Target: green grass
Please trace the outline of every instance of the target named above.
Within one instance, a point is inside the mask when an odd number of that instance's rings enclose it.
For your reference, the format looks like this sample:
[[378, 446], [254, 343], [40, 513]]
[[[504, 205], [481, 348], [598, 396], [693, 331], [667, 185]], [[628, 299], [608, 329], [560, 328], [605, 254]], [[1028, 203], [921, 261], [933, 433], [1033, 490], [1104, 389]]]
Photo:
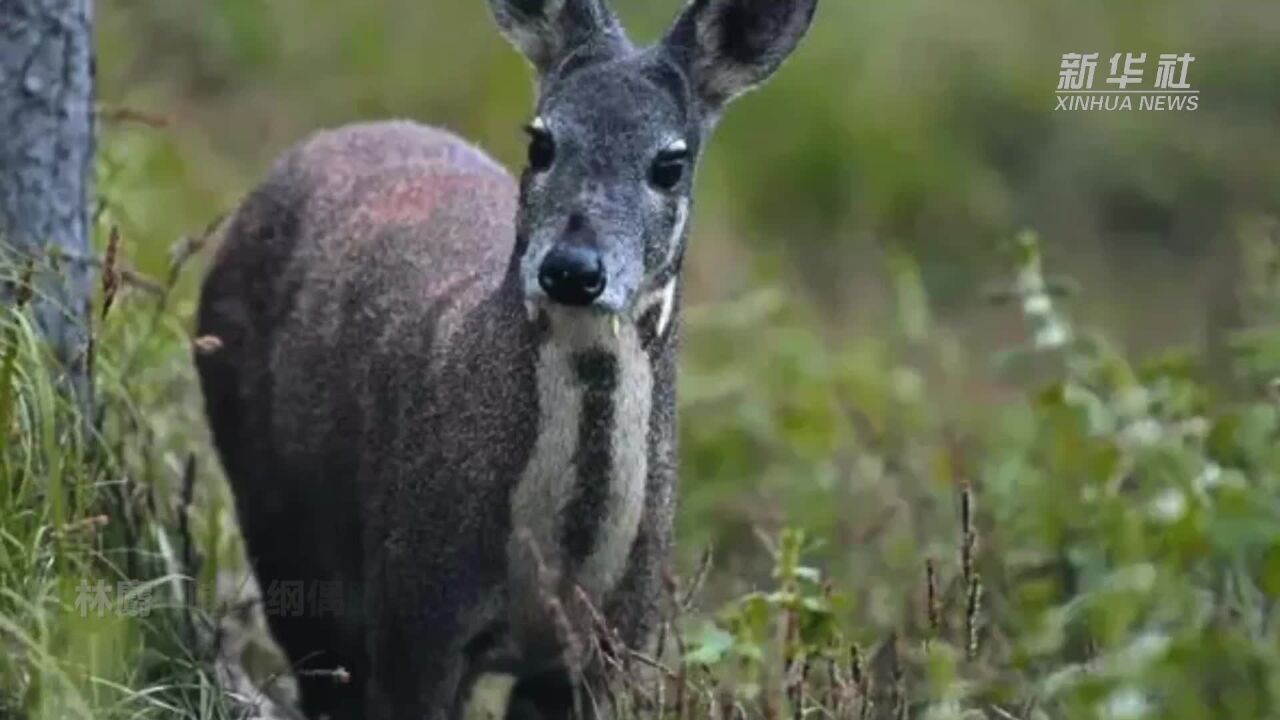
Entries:
[[[1192, 353], [1175, 353], [1139, 367], [1068, 317], [1063, 299], [1048, 287], [1035, 241], [1025, 236], [1012, 255], [1000, 313], [1024, 321], [1026, 342], [1003, 349], [969, 349], [933, 320], [912, 262], [899, 256], [885, 269], [897, 285], [894, 320], [877, 339], [842, 339], [781, 293], [763, 292], [723, 306], [690, 309], [684, 391], [681, 573], [657, 654], [621, 653], [611, 659], [628, 671], [614, 694], [625, 715], [649, 717], [1050, 718], [1266, 718], [1280, 712], [1280, 400], [1271, 391], [1267, 292], [1258, 292], [1256, 327], [1240, 338], [1237, 381], [1228, 392]], [[62, 395], [59, 375], [23, 305], [4, 309], [0, 332], [0, 716], [20, 718], [224, 718], [241, 708], [215, 681], [225, 664], [226, 577], [243, 567], [227, 497], [205, 437], [189, 354], [189, 301], [171, 292], [184, 274], [179, 266], [161, 283], [127, 283], [95, 330], [95, 414], [87, 419]], [[976, 392], [977, 367], [1026, 387], [1027, 391]], [[261, 679], [279, 670], [269, 660], [246, 670]], [[256, 640], [231, 661], [264, 653]], [[146, 617], [130, 612], [126, 600], [146, 603]], [[695, 562], [707, 545], [715, 547], [714, 561]], [[100, 582], [112, 606], [95, 603]]]
[[[196, 512], [184, 498], [184, 458], [193, 453], [205, 454], [195, 420], [182, 324], [152, 298], [129, 287], [95, 330], [95, 394], [91, 418], [67, 396], [59, 365], [41, 341], [25, 303], [4, 308], [0, 322], [0, 502], [0, 716], [30, 718], [87, 718], [230, 717], [228, 705], [208, 674], [208, 646], [195, 640], [209, 637], [207, 617], [190, 601], [191, 527], [203, 524], [199, 517], [184, 526], [182, 518]], [[24, 272], [6, 273], [8, 281], [21, 283]], [[204, 506], [209, 514], [224, 511], [212, 501]]]

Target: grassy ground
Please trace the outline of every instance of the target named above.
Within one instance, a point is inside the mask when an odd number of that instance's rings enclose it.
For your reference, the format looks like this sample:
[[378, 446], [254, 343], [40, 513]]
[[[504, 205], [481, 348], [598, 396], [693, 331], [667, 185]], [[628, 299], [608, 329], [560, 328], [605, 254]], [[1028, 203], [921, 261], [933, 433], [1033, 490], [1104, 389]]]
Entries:
[[[65, 398], [57, 365], [40, 342], [24, 304], [5, 308], [0, 325], [3, 364], [0, 369], [0, 534], [0, 689], [0, 715], [37, 718], [213, 716], [221, 694], [204, 674], [194, 614], [187, 612], [196, 585], [184, 578], [193, 531], [189, 497], [195, 484], [189, 463], [197, 448], [190, 439], [196, 418], [182, 414], [191, 407], [189, 377], [183, 356], [184, 332], [173, 311], [159, 302], [162, 285], [146, 293], [129, 289], [95, 331], [96, 406], [90, 418]], [[24, 271], [5, 272], [6, 281], [22, 286]]]
[[[1272, 303], [1266, 276], [1250, 289], [1260, 328], [1239, 337], [1235, 390], [1209, 382], [1199, 357], [1177, 353], [1136, 368], [1066, 316], [1062, 299], [1047, 287], [1034, 241], [1025, 237], [1012, 256], [1003, 311], [1024, 318], [1028, 343], [998, 352], [968, 350], [931, 322], [916, 273], [902, 260], [888, 269], [899, 287], [895, 328], [878, 341], [830, 341], [795, 303], [768, 291], [722, 307], [691, 309], [683, 404], [684, 488], [681, 559], [659, 654], [617, 653], [612, 659], [627, 671], [614, 699], [632, 714], [646, 717], [1055, 718], [1266, 718], [1280, 714], [1280, 401], [1271, 384], [1276, 338], [1263, 322]], [[123, 284], [95, 328], [96, 410], [88, 420], [61, 398], [57, 373], [21, 305], [4, 309], [0, 335], [0, 716], [20, 718], [240, 717], [252, 688], [239, 674], [270, 680], [282, 670], [253, 624], [232, 516], [202, 425], [190, 363], [189, 302], [170, 292], [199, 243], [180, 242], [167, 277], [155, 281], [109, 269]], [[988, 362], [996, 374], [1019, 374], [1031, 390], [974, 408], [955, 408], [949, 381], [963, 365]], [[1251, 257], [1259, 267], [1274, 267], [1277, 247], [1264, 237]]]

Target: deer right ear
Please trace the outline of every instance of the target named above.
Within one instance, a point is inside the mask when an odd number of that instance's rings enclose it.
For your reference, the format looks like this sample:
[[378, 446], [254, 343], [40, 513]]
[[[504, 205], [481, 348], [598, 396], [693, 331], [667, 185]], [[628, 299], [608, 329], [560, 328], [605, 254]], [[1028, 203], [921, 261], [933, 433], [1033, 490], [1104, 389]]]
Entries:
[[618, 21], [602, 0], [489, 0], [491, 11], [500, 29], [516, 48], [522, 52], [541, 74], [549, 73], [568, 57], [587, 45], [598, 45], [605, 48], [625, 43], [625, 37]]
[[735, 97], [757, 86], [773, 74], [798, 45], [810, 26], [818, 0], [690, 0], [664, 40], [665, 49], [688, 73], [696, 96], [706, 112], [714, 115]]

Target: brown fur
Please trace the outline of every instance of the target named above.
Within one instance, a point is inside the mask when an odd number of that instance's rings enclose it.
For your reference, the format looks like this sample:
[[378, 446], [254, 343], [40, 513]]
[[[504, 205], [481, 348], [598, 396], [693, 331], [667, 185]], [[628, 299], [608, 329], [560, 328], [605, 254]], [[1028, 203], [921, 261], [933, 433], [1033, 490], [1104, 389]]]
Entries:
[[[537, 328], [526, 317], [514, 267], [516, 182], [484, 154], [448, 133], [406, 123], [361, 125], [316, 135], [285, 155], [234, 215], [203, 289], [198, 333], [220, 337], [224, 348], [197, 360], [214, 437], [233, 487], [253, 566], [265, 591], [279, 581], [339, 582], [345, 594], [340, 616], [269, 617], [272, 630], [297, 668], [346, 667], [354, 680], [342, 687], [325, 678], [302, 677], [304, 709], [340, 717], [443, 717], [455, 711], [468, 675], [481, 671], [482, 656], [501, 643], [508, 612], [506, 591], [511, 490], [532, 451], [538, 414], [533, 371]], [[673, 343], [671, 333], [649, 349], [657, 380], [649, 433], [653, 453], [641, 529], [619, 587], [604, 603], [611, 620], [630, 642], [641, 643], [652, 625], [659, 588], [659, 566], [670, 544], [674, 444]]]

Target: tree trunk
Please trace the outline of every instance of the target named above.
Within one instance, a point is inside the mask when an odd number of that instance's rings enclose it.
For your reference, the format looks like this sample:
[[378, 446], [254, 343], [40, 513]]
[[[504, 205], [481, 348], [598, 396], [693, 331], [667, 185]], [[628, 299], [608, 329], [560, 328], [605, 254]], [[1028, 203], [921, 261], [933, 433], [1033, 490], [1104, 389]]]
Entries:
[[[94, 147], [92, 0], [0, 0], [0, 241], [9, 253], [35, 259], [36, 318], [69, 373], [72, 386], [79, 391], [88, 389], [87, 366], [90, 283], [91, 224], [89, 208]], [[12, 298], [12, 283], [8, 283], [7, 297]]]

